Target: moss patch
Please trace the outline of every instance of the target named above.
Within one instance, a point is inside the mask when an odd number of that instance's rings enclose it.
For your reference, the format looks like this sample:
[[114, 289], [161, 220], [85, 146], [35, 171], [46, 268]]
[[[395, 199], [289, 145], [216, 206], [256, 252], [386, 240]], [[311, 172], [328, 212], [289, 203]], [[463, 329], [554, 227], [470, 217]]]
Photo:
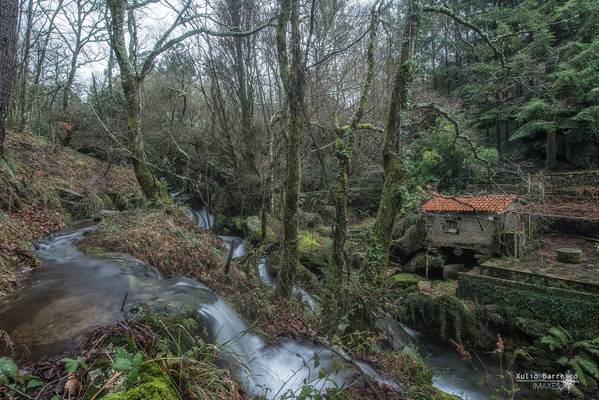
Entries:
[[315, 231], [307, 230], [303, 230], [299, 232], [298, 239], [298, 250], [300, 262], [309, 269], [314, 270], [323, 271], [328, 266], [330, 258], [330, 251], [332, 244], [331, 238], [322, 236]]
[[113, 393], [103, 397], [104, 400], [177, 400], [180, 398], [171, 386], [170, 382], [166, 378], [158, 377], [152, 377], [148, 382], [143, 383], [128, 390]]
[[[557, 326], [561, 326], [569, 330], [575, 338], [586, 338], [599, 336], [599, 326], [596, 322], [599, 318], [599, 295], [508, 280], [476, 275], [459, 273], [459, 295], [486, 304], [497, 304], [508, 314]], [[534, 324], [529, 324], [528, 333], [536, 331]]]
[[401, 287], [399, 288], [404, 288], [412, 286], [417, 285], [417, 283], [425, 279], [419, 275], [408, 273], [400, 273], [393, 275], [390, 279], [390, 283], [394, 286]]

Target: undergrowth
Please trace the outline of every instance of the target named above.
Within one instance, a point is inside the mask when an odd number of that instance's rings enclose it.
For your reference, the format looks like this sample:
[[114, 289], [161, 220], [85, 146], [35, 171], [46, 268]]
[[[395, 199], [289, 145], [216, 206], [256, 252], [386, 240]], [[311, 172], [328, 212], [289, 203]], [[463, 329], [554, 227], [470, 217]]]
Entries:
[[[17, 367], [13, 361], [6, 357], [0, 359], [0, 384], [0, 397], [9, 399], [16, 398], [56, 399], [76, 397], [89, 400], [173, 400], [183, 398], [198, 400], [242, 399], [242, 391], [229, 370], [218, 366], [217, 361], [222, 357], [220, 348], [204, 341], [198, 324], [193, 318], [154, 315], [125, 321], [118, 325], [99, 328], [89, 334], [77, 353], [56, 361], [40, 361]], [[76, 393], [71, 392], [72, 387], [76, 389]]]

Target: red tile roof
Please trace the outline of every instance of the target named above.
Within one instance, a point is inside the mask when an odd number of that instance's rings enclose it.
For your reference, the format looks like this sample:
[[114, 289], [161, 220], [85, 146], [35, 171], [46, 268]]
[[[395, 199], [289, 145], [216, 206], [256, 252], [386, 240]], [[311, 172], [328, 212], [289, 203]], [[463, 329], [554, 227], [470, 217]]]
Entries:
[[498, 213], [506, 210], [509, 205], [517, 198], [513, 195], [493, 195], [471, 196], [446, 196], [438, 194], [434, 194], [432, 199], [428, 201], [422, 206], [422, 210], [428, 212], [451, 212], [468, 213], [483, 212]]

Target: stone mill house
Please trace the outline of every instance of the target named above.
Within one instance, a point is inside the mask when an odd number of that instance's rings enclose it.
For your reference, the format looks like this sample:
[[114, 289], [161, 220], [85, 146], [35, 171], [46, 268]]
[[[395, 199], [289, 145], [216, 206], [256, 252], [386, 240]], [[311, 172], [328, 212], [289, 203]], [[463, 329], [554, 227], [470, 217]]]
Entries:
[[516, 257], [521, 255], [526, 244], [526, 224], [525, 217], [517, 212], [516, 203], [517, 199], [516, 195], [462, 195], [450, 196], [434, 193], [432, 198], [422, 205], [421, 212], [424, 218], [426, 229], [426, 240], [430, 246], [444, 250], [446, 254], [466, 261], [480, 255], [490, 257], [501, 255]]

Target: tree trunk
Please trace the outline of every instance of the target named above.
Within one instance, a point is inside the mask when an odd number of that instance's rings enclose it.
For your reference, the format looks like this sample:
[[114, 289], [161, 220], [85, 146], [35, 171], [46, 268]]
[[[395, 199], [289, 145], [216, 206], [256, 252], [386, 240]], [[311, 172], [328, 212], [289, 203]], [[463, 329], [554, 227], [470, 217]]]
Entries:
[[4, 143], [6, 123], [14, 71], [16, 50], [17, 36], [18, 4], [18, 0], [7, 0], [0, 9], [0, 21], [3, 21], [0, 25], [0, 160], [4, 158]]
[[546, 152], [546, 165], [549, 169], [555, 166], [557, 162], [557, 143], [556, 130], [552, 129], [547, 131], [546, 138], [547, 143]]
[[168, 202], [168, 196], [165, 189], [154, 175], [147, 163], [146, 158], [141, 127], [141, 111], [140, 84], [136, 78], [132, 77], [122, 78], [124, 92], [126, 100], [128, 120], [127, 127], [128, 137], [131, 148], [132, 160], [136, 177], [141, 188], [146, 197], [151, 201], [164, 202]]
[[134, 74], [134, 69], [130, 63], [125, 44], [125, 36], [123, 27], [126, 2], [122, 0], [108, 0], [107, 3], [112, 17], [111, 26], [112, 30], [111, 45], [114, 51], [121, 74], [121, 81], [126, 100], [128, 120], [127, 127], [132, 162], [137, 180], [144, 194], [150, 201], [167, 203], [170, 201], [165, 188], [155, 177], [147, 162], [144, 147], [143, 137], [141, 127], [141, 118], [142, 114], [140, 90], [144, 74], [139, 77]]
[[[301, 176], [301, 168], [300, 149], [304, 93], [304, 67], [301, 54], [301, 41], [299, 23], [299, 0], [280, 0], [280, 13], [276, 32], [277, 48], [281, 80], [285, 89], [288, 107], [287, 134], [287, 149], [286, 172], [284, 187], [283, 216], [283, 223], [284, 227], [281, 266], [278, 276], [277, 291], [278, 295], [283, 298], [289, 298], [291, 295], [298, 263], [298, 206], [300, 194]], [[287, 52], [287, 39], [286, 28], [289, 21], [291, 25], [291, 65], [289, 65], [289, 56]]]
[[71, 60], [70, 69], [63, 89], [62, 108], [63, 116], [67, 114], [70, 102], [70, 97], [72, 85], [74, 81], [76, 74], [77, 66], [78, 50], [76, 50], [72, 56]]
[[39, 85], [41, 78], [46, 57], [48, 48], [53, 31], [55, 27], [55, 20], [62, 7], [62, 0], [59, 0], [55, 10], [50, 17], [48, 30], [44, 38], [44, 41], [36, 65], [33, 86], [28, 98], [28, 104], [27, 109], [32, 111], [34, 101], [39, 95]]
[[374, 71], [374, 54], [377, 24], [376, 11], [373, 7], [370, 25], [370, 32], [367, 53], [367, 69], [360, 96], [357, 106], [348, 126], [342, 127], [337, 126], [337, 136], [335, 146], [335, 151], [338, 167], [337, 183], [335, 193], [335, 201], [336, 219], [334, 233], [332, 261], [326, 277], [326, 285], [334, 297], [326, 302], [334, 302], [343, 281], [343, 275], [347, 265], [344, 251], [347, 233], [348, 185], [351, 161], [353, 157], [358, 126], [364, 113], [366, 105]]
[[19, 124], [19, 128], [21, 131], [26, 130], [28, 123], [28, 91], [29, 69], [30, 56], [31, 38], [33, 23], [33, 0], [29, 0], [27, 10], [27, 22], [24, 41], [23, 44], [23, 57], [22, 72], [20, 78], [20, 96], [19, 101], [20, 107]]
[[22, 190], [21, 186], [4, 157], [4, 145], [6, 122], [9, 104], [12, 83], [14, 75], [17, 41], [17, 24], [19, 11], [18, 0], [7, 0], [0, 8], [0, 44], [0, 182], [3, 181], [7, 186], [7, 191], [11, 193], [8, 204], [2, 204], [2, 199], [0, 199], [0, 206], [14, 207], [18, 208], [20, 204], [19, 197]]
[[410, 88], [413, 79], [412, 60], [418, 32], [420, 19], [420, 13], [416, 0], [410, 0], [409, 5], [409, 12], [404, 32], [400, 60], [394, 82], [394, 87], [390, 101], [384, 135], [383, 150], [384, 183], [374, 228], [374, 239], [382, 252], [382, 258], [378, 265], [379, 273], [385, 269], [388, 262], [389, 248], [396, 216], [401, 206], [400, 190], [404, 176], [404, 167], [402, 157], [400, 153], [400, 141], [402, 134], [402, 126], [404, 115], [408, 108]]

